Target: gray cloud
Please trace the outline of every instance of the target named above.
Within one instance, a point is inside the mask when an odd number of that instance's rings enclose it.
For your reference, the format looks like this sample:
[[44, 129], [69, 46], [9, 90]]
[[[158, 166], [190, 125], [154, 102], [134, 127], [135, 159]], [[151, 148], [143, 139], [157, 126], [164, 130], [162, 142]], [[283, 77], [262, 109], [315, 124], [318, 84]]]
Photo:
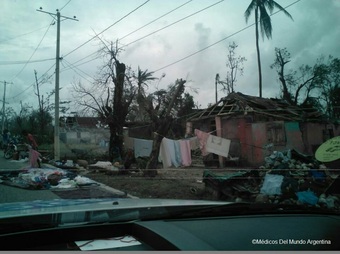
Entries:
[[[244, 12], [250, 1], [229, 0], [224, 2], [144, 39], [128, 47], [121, 53], [122, 61], [133, 68], [139, 67], [152, 71], [168, 65], [170, 66], [155, 73], [156, 77], [166, 72], [166, 76], [159, 85], [165, 87], [178, 78], [186, 78], [189, 73], [190, 85], [199, 90], [199, 94], [195, 94], [195, 101], [201, 101], [202, 107], [215, 100], [214, 81], [216, 73], [220, 73], [222, 78], [225, 74], [226, 49], [229, 42], [235, 41], [239, 46], [238, 54], [247, 58], [244, 68], [244, 76], [239, 77], [236, 90], [251, 95], [258, 95], [257, 66], [254, 26], [237, 33], [247, 26], [244, 19]], [[337, 26], [340, 22], [340, 0], [301, 0], [286, 10], [292, 14], [294, 21], [279, 13], [272, 17], [273, 27], [273, 39], [260, 41], [263, 76], [263, 95], [269, 97], [276, 96], [279, 89], [276, 72], [268, 68], [274, 59], [274, 47], [285, 47], [291, 52], [292, 58], [289, 68], [296, 68], [302, 64], [313, 65], [317, 57], [321, 54], [339, 57], [339, 46], [340, 31]], [[52, 11], [64, 5], [67, 1], [23, 1], [2, 0], [0, 25], [3, 29], [0, 34], [0, 48], [1, 61], [28, 60], [47, 29], [42, 29], [17, 38], [14, 37], [48, 26], [52, 17], [35, 11], [42, 5], [46, 11]], [[61, 54], [64, 56], [91, 38], [94, 34], [93, 29], [97, 34], [141, 4], [141, 1], [117, 1], [72, 0], [62, 11], [64, 15], [76, 15], [80, 22], [63, 21], [61, 25]], [[12, 80], [24, 65], [1, 65], [0, 72], [1, 79], [15, 83], [7, 89], [8, 102], [11, 106], [19, 104], [19, 99], [32, 103], [35, 97], [33, 87], [29, 87], [34, 81], [33, 69], [42, 75], [50, 68], [49, 75], [53, 75], [53, 61], [47, 62], [28, 64], [20, 74]], [[168, 1], [156, 0], [150, 2], [102, 34], [102, 38], [109, 41], [114, 41], [181, 4], [180, 1]], [[215, 2], [214, 0], [194, 1], [194, 2], [124, 39], [122, 43], [128, 43], [176, 21]], [[55, 58], [56, 26], [52, 26], [31, 60]], [[64, 58], [70, 63], [74, 63], [99, 49], [100, 42], [93, 40]], [[77, 77], [85, 83], [89, 83], [79, 75], [79, 70], [73, 69], [66, 70], [62, 65], [63, 72], [60, 77], [62, 86], [66, 87]], [[93, 78], [103, 63], [103, 58], [77, 66]], [[276, 0], [280, 5], [285, 6], [294, 2], [294, 0]], [[222, 39], [227, 39], [199, 53], [194, 53]], [[47, 91], [53, 90], [53, 76], [52, 83], [43, 88]], [[68, 98], [67, 89], [63, 89], [61, 97]], [[3, 43], [1, 39], [16, 38]], [[178, 61], [192, 54], [193, 55], [182, 61]], [[87, 57], [83, 62], [92, 59]], [[0, 88], [0, 98], [2, 93]], [[20, 92], [20, 96], [15, 97]]]
[[195, 32], [197, 33], [198, 37], [197, 45], [199, 49], [201, 49], [209, 45], [209, 38], [211, 33], [211, 29], [206, 27], [205, 28], [203, 23], [196, 23], [195, 26]]

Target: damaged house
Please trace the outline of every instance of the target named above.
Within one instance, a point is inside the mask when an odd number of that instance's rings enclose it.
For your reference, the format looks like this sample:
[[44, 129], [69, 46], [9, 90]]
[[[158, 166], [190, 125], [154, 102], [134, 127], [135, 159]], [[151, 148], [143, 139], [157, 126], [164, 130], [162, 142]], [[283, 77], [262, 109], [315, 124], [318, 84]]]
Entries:
[[[231, 158], [238, 158], [240, 163], [244, 166], [252, 166], [256, 167], [263, 164], [264, 158], [269, 155], [274, 151], [283, 151], [289, 149], [294, 149], [299, 152], [308, 155], [313, 155], [318, 147], [324, 142], [330, 138], [340, 135], [340, 128], [337, 126], [323, 119], [322, 113], [314, 109], [306, 109], [288, 104], [286, 101], [280, 99], [266, 98], [261, 98], [240, 93], [231, 93], [226, 97], [222, 98], [215, 104], [197, 113], [188, 120], [186, 133], [193, 135], [194, 129], [198, 129], [226, 139], [231, 140], [229, 152]], [[219, 164], [222, 165], [229, 159], [219, 156]]]
[[60, 117], [60, 140], [64, 143], [70, 145], [75, 145], [79, 148], [83, 145], [97, 145], [101, 147], [107, 147], [110, 133], [108, 129], [102, 124], [99, 117], [81, 117], [76, 116], [72, 117]]

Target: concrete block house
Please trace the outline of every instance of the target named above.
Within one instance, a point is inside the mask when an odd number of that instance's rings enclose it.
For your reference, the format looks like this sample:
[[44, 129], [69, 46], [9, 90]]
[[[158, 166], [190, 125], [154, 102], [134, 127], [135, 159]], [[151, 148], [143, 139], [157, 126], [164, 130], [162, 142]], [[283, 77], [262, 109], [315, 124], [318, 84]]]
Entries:
[[[318, 147], [329, 138], [340, 135], [340, 127], [325, 120], [320, 112], [314, 109], [305, 109], [297, 106], [293, 106], [281, 99], [265, 98], [261, 98], [240, 93], [232, 93], [221, 99], [215, 104], [197, 113], [188, 120], [186, 131], [188, 135], [193, 135], [195, 129], [199, 129], [217, 136], [231, 140], [229, 155], [240, 158], [240, 163], [244, 166], [257, 166], [262, 165], [265, 157], [271, 154], [272, 151], [284, 151], [288, 149], [294, 149], [299, 152], [308, 155], [313, 155]], [[219, 157], [220, 165], [225, 158]]]

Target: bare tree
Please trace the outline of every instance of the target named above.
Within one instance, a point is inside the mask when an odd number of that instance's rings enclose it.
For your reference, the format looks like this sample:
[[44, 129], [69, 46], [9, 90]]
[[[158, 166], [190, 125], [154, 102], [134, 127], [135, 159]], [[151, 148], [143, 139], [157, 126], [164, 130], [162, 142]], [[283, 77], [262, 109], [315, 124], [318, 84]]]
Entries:
[[320, 101], [324, 106], [324, 111], [329, 118], [329, 119], [334, 120], [339, 122], [340, 118], [340, 59], [329, 55], [328, 58], [322, 56], [318, 60], [316, 66], [314, 70], [316, 77], [315, 82], [318, 87], [320, 92], [320, 96], [318, 97]]
[[227, 61], [226, 60], [227, 73], [226, 77], [224, 81], [219, 80], [219, 76], [216, 75], [216, 82], [217, 82], [223, 86], [223, 91], [227, 92], [229, 95], [229, 93], [233, 93], [235, 91], [235, 87], [238, 75], [242, 76], [243, 74], [244, 69], [243, 64], [246, 60], [246, 57], [236, 56], [236, 50], [238, 46], [235, 42], [233, 42], [229, 44], [228, 48]]
[[152, 100], [149, 100], [153, 97], [148, 97], [144, 98], [144, 105], [147, 105], [146, 110], [149, 114], [152, 121], [154, 132], [153, 130], [154, 135], [152, 152], [149, 160], [146, 167], [148, 170], [144, 171], [148, 175], [153, 176], [157, 174], [157, 168], [159, 152], [160, 145], [163, 137], [167, 136], [171, 126], [173, 119], [171, 114], [174, 109], [174, 105], [178, 102], [178, 99], [184, 91], [184, 85], [186, 81], [181, 79], [176, 81], [175, 85], [167, 92], [163, 91], [159, 91], [156, 93], [157, 97], [157, 103], [155, 107], [154, 106]]
[[109, 157], [110, 161], [122, 159], [123, 153], [123, 129], [126, 117], [129, 112], [129, 108], [137, 92], [137, 90], [126, 79], [126, 74], [127, 68], [125, 64], [119, 61], [118, 56], [119, 51], [118, 47], [111, 42], [110, 46], [105, 46], [101, 51], [104, 57], [108, 57], [107, 63], [100, 69], [99, 76], [92, 89], [85, 88], [82, 84], [78, 83], [73, 86], [74, 90], [78, 96], [79, 101], [78, 102], [85, 110], [95, 112], [102, 120], [104, 124], [108, 125], [110, 130], [109, 151]]
[[[38, 105], [39, 107], [37, 111], [32, 113], [31, 121], [32, 129], [34, 129], [35, 122], [37, 122], [38, 128], [37, 133], [39, 133], [41, 137], [42, 136], [46, 134], [49, 134], [50, 130], [46, 127], [52, 122], [52, 117], [50, 112], [54, 107], [54, 105], [50, 103], [50, 99], [55, 93], [55, 91], [50, 92], [44, 99], [44, 95], [41, 94], [40, 89], [40, 85], [44, 84], [49, 82], [50, 77], [44, 75], [40, 78], [40, 82], [37, 77], [37, 72], [38, 71], [34, 70], [36, 85], [35, 83], [36, 89], [35, 93], [38, 99]], [[69, 102], [65, 102], [61, 102], [61, 104], [70, 103]]]
[[279, 48], [275, 48], [275, 58], [274, 62], [270, 67], [276, 70], [278, 75], [279, 80], [281, 84], [282, 98], [292, 105], [298, 105], [300, 101], [304, 101], [309, 98], [311, 91], [316, 88], [316, 83], [312, 81], [314, 81], [316, 76], [315, 75], [314, 68], [307, 65], [302, 65], [296, 70], [286, 70], [286, 66], [291, 60], [291, 56], [286, 48], [281, 49]]

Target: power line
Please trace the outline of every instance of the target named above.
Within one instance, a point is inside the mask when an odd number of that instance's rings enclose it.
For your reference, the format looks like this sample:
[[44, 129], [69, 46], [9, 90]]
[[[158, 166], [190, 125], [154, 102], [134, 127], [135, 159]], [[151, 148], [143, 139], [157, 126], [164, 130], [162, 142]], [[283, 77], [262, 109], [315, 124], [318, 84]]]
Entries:
[[60, 11], [64, 9], [71, 1], [72, 0], [69, 0], [64, 6], [59, 9]]
[[162, 18], [175, 11], [189, 3], [193, 1], [194, 0], [190, 0], [181, 5], [175, 8], [153, 20], [146, 24], [140, 27], [135, 30], [120, 38], [119, 40], [121, 40], [136, 32], [149, 25]]
[[[121, 40], [149, 25], [154, 22], [167, 15], [182, 7], [192, 1], [193, 0], [191, 0], [177, 7], [162, 15], [146, 24], [135, 30], [126, 35], [119, 39], [117, 40]], [[164, 29], [181, 21], [192, 16], [209, 8], [223, 1], [225, 0], [223, 0], [221, 1], [216, 3], [198, 11], [194, 13], [171, 24], [158, 30], [151, 33], [137, 40], [126, 45], [124, 46], [126, 46], [140, 40], [158, 32]], [[73, 63], [73, 65], [95, 54], [97, 54], [97, 50], [96, 52], [84, 57]], [[79, 66], [84, 64], [95, 60], [101, 57], [99, 56], [80, 64], [75, 66]], [[96, 38], [98, 36], [97, 34]]]
[[174, 22], [166, 26], [148, 34], [142, 37], [127, 44], [125, 45], [128, 46], [147, 37], [156, 33], [167, 28], [184, 20], [195, 15], [212, 7], [218, 4], [219, 4], [225, 0], [221, 0], [221, 1], [215, 3], [204, 8], [189, 15]]
[[[120, 40], [130, 35], [152, 23], [161, 18], [180, 8], [185, 5], [194, 0], [190, 0], [185, 3], [166, 13], [150, 22], [137, 29], [130, 33], [119, 39]], [[79, 66], [95, 60], [99, 58], [100, 58], [100, 56], [96, 56], [95, 58], [89, 60], [78, 65], [74, 65], [98, 53], [98, 51], [96, 51], [78, 60], [72, 64], [70, 64], [74, 67], [78, 67]], [[116, 24], [124, 18], [126, 17], [134, 11], [141, 7], [143, 5], [147, 3], [148, 1], [138, 7], [127, 15], [122, 18], [104, 30], [92, 38], [90, 40], [94, 39], [114, 25]], [[73, 52], [71, 50], [71, 52], [65, 55], [64, 57], [65, 57], [71, 53]], [[84, 45], [89, 42], [90, 41], [88, 41], [84, 43]], [[71, 68], [70, 66], [69, 68]]]
[[[163, 67], [156, 70], [153, 72], [159, 71], [173, 65], [199, 53], [233, 36], [247, 29], [255, 24], [255, 23], [252, 24], [226, 37], [206, 47], [195, 52], [176, 61]], [[79, 60], [72, 64], [68, 62], [68, 68], [72, 69], [78, 74], [85, 79], [84, 77], [74, 70], [74, 68], [77, 68], [80, 72], [81, 70], [77, 67], [79, 66], [95, 60], [99, 58], [97, 57], [93, 58], [86, 62], [76, 65], [75, 64], [91, 56], [96, 54], [98, 52], [95, 52]], [[286, 7], [287, 8], [302, 0], [299, 0], [294, 2]], [[101, 34], [107, 30], [109, 28], [113, 26], [111, 24], [111, 26], [104, 30], [99, 34]], [[149, 23], [136, 30], [134, 31], [136, 31], [142, 28], [151, 23], [150, 21]], [[123, 38], [133, 33], [129, 33], [129, 34], [121, 38]], [[279, 12], [279, 11], [276, 12], [272, 14], [273, 15]], [[192, 15], [186, 16], [188, 17], [195, 14], [190, 14]], [[152, 32], [155, 33], [160, 30], [156, 30], [158, 31]], [[177, 23], [181, 20], [174, 22]], [[180, 8], [178, 7], [173, 10]], [[160, 19], [158, 18], [153, 21]], [[184, 3], [187, 4], [188, 2]], [[173, 11], [168, 12], [169, 13]], [[167, 27], [163, 28], [164, 29]]]
[[65, 57], [69, 55], [85, 45], [91, 41], [95, 38], [99, 37], [98, 36], [106, 31], [125, 18], [143, 6], [151, 0], [148, 0], [142, 4], [121, 18], [117, 21], [112, 24], [108, 27], [106, 28], [98, 34], [94, 36], [82, 44], [77, 47], [73, 50], [68, 53], [63, 57]]
[[54, 24], [53, 21], [52, 21], [45, 32], [42, 38], [35, 49], [30, 57], [26, 62], [22, 68], [12, 79], [13, 80], [21, 74], [21, 73], [25, 68], [36, 52], [46, 35], [50, 27]]
[[239, 33], [253, 26], [255, 23], [252, 24], [228, 36], [218, 41], [203, 48], [195, 52], [180, 59], [174, 62], [162, 67], [158, 69], [153, 71], [154, 72], [160, 71], [161, 70], [178, 63], [199, 53], [206, 50], [211, 47], [216, 46], [214, 45], [218, 44], [223, 41]]
[[0, 42], [1, 43], [8, 41], [13, 40], [26, 35], [39, 31], [45, 28], [51, 26], [49, 25], [47, 26], [45, 26], [29, 32], [22, 34], [18, 35], [14, 37], [2, 40]]
[[[207, 46], [180, 59], [176, 61], [162, 67], [153, 71], [153, 72], [157, 72], [171, 66], [176, 64], [195, 55], [212, 47], [227, 39], [255, 25], [255, 23], [249, 25], [238, 31], [230, 35], [219, 40], [214, 43]], [[302, 0], [298, 0], [294, 2], [285, 7], [284, 9], [286, 9], [297, 3], [301, 1]], [[279, 10], [269, 15], [272, 16], [282, 11], [280, 10]]]
[[36, 10], [50, 15], [57, 20], [57, 28], [56, 49], [56, 68], [55, 75], [56, 73], [55, 80], [55, 107], [54, 124], [55, 122], [54, 131], [54, 158], [55, 160], [59, 160], [60, 156], [60, 145], [59, 140], [60, 142], [59, 131], [59, 81], [59, 77], [60, 49], [60, 28], [61, 18], [65, 18], [63, 19], [68, 20], [78, 21], [75, 16], [73, 18], [64, 16], [61, 15], [59, 10], [57, 8], [57, 13], [55, 14], [50, 12], [42, 11], [41, 7], [40, 10]]
[[[80, 62], [85, 59], [91, 57], [93, 55], [95, 55], [99, 52], [97, 51], [96, 51], [92, 53], [91, 54], [84, 57], [80, 59], [73, 63], [73, 65]], [[85, 62], [78, 65], [77, 66], [83, 65], [85, 63], [95, 60], [99, 58], [97, 55], [96, 57], [90, 60]]]
[[[85, 77], [83, 76], [85, 75], [93, 79], [94, 78], [87, 73], [83, 71], [76, 66], [75, 66], [64, 59], [63, 59], [62, 63], [65, 62], [68, 66], [69, 69], [71, 69], [84, 79], [88, 81], [90, 83], [92, 83], [92, 81], [91, 81]], [[80, 74], [79, 72], [83, 73], [84, 74]]]
[[[33, 87], [35, 83], [34, 82], [25, 89], [19, 93], [9, 98], [10, 99], [14, 99], [24, 93], [32, 87]], [[41, 75], [39, 79], [42, 79], [44, 75], [45, 75], [56, 65], [54, 64], [42, 75]], [[54, 73], [48, 77], [48, 79], [54, 75]]]
[[45, 59], [41, 59], [33, 60], [26, 61], [28, 60], [22, 61], [0, 61], [0, 65], [8, 65], [25, 64], [29, 64], [33, 63], [42, 62], [48, 61], [55, 60], [55, 58], [49, 58]]

